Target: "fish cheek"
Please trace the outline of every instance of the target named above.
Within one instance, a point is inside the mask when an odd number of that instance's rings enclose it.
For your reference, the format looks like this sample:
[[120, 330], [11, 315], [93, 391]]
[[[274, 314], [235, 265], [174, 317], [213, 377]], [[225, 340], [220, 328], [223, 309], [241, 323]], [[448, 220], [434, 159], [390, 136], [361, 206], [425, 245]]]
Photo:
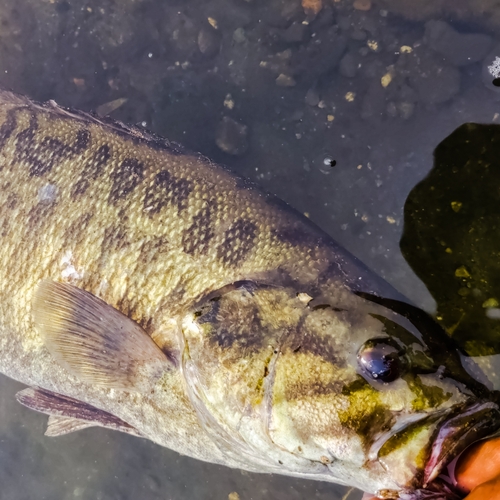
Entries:
[[352, 429], [360, 438], [367, 450], [373, 442], [375, 437], [390, 430], [395, 422], [395, 415], [382, 403], [380, 392], [375, 389], [365, 380], [359, 375], [356, 380], [343, 388], [342, 392], [348, 399], [348, 405], [346, 409], [339, 412], [339, 417], [342, 425]]
[[196, 382], [207, 398], [222, 405], [230, 405], [241, 408], [254, 405], [261, 399], [262, 379], [278, 341], [279, 333], [270, 331], [263, 324], [258, 305], [251, 294], [245, 290], [235, 290], [209, 300], [196, 309], [191, 319], [184, 323], [183, 329], [185, 348], [184, 359], [195, 365], [198, 376]]
[[247, 465], [258, 459], [271, 466], [279, 466], [278, 454], [283, 454], [268, 437], [267, 417], [275, 363], [280, 355], [280, 347], [290, 330], [299, 324], [304, 307], [297, 298], [295, 293], [272, 287], [233, 284], [214, 296], [203, 301], [182, 322], [184, 346], [182, 362], [188, 394], [206, 431], [224, 452], [239, 460], [245, 459]]
[[269, 432], [273, 442], [292, 453], [300, 454], [313, 461], [322, 462], [333, 462], [336, 456], [327, 452], [333, 437], [338, 437], [342, 432], [338, 414], [341, 402], [337, 396], [342, 389], [344, 376], [343, 370], [321, 357], [310, 352], [289, 350], [281, 355], [276, 363], [272, 390], [271, 421], [269, 425]]

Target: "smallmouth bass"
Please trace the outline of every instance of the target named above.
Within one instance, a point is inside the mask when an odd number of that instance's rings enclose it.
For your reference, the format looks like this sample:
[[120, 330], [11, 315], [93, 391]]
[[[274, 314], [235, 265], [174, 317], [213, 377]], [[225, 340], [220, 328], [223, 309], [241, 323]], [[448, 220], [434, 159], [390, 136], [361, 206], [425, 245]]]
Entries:
[[0, 231], [4, 242], [0, 254], [0, 372], [30, 386], [16, 395], [20, 403], [49, 415], [47, 434], [54, 436], [96, 425], [134, 434], [198, 459], [257, 472], [269, 472], [350, 485], [387, 498], [457, 498], [453, 483], [437, 478], [445, 466], [470, 443], [494, 433], [500, 426], [497, 396], [468, 374], [453, 343], [436, 324], [309, 221], [272, 196], [203, 157], [138, 128], [57, 106], [53, 101], [42, 105], [10, 92], [0, 90]]

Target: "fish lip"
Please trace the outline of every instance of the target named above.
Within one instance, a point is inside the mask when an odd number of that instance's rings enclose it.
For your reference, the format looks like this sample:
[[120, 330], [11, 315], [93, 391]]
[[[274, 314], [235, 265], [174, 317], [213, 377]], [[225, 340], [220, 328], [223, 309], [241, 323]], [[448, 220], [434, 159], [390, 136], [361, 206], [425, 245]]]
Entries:
[[500, 428], [500, 411], [498, 405], [492, 402], [478, 402], [461, 407], [459, 413], [454, 412], [450, 418], [445, 419], [439, 428], [433, 442], [430, 455], [424, 470], [423, 479], [423, 489], [427, 487], [441, 472], [450, 462], [472, 444], [495, 433]]

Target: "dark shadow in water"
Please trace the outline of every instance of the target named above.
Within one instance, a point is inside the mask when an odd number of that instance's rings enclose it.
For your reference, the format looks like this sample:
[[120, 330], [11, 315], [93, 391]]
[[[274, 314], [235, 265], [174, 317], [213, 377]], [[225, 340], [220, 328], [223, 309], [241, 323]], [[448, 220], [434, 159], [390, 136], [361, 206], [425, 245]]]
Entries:
[[434, 154], [434, 166], [429, 175], [412, 190], [405, 204], [405, 228], [400, 244], [404, 256], [415, 272], [426, 285], [437, 303], [437, 319], [468, 354], [474, 356], [500, 353], [500, 125], [488, 125], [466, 124], [456, 130], [436, 147]]

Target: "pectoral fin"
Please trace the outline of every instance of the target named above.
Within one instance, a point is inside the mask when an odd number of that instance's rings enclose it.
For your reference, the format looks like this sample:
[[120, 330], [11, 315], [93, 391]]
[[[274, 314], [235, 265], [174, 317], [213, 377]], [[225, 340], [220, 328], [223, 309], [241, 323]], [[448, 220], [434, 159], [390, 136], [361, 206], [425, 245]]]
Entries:
[[82, 381], [107, 387], [132, 391], [146, 391], [164, 373], [171, 368], [171, 363], [166, 356], [143, 329], [132, 320], [90, 293], [71, 285], [44, 280], [39, 285], [36, 291], [33, 304], [33, 314], [36, 327], [42, 336], [49, 351], [59, 363]]
[[48, 426], [45, 434], [52, 437], [62, 435], [89, 427], [98, 426], [120, 431], [141, 437], [142, 436], [135, 428], [113, 415], [81, 401], [48, 391], [43, 389], [27, 388], [17, 393], [16, 398], [19, 403], [35, 411], [49, 415]]

